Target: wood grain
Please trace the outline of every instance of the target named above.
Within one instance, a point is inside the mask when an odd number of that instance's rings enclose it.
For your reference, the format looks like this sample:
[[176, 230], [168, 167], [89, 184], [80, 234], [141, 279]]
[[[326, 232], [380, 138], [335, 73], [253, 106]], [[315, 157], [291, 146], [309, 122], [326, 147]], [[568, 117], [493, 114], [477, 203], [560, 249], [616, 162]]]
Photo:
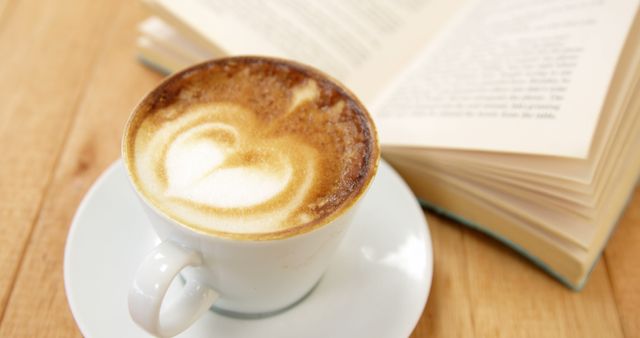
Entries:
[[448, 220], [429, 214], [428, 221], [432, 238], [434, 253], [434, 276], [430, 296], [422, 317], [415, 329], [412, 337], [474, 337], [473, 318], [471, 311], [470, 296], [469, 290], [470, 284], [467, 266], [467, 258], [464, 252], [463, 234], [466, 230], [458, 226], [453, 226]]
[[622, 216], [617, 229], [610, 241], [604, 255], [608, 270], [623, 330], [626, 337], [640, 337], [640, 188], [636, 188], [635, 193], [632, 197], [627, 212]]
[[604, 262], [600, 262], [592, 274], [588, 285], [579, 293], [571, 291], [544, 273], [518, 254], [485, 235], [468, 230], [464, 237], [465, 250], [468, 263], [469, 280], [473, 281], [470, 294], [476, 337], [621, 337], [623, 337]]
[[13, 4], [17, 1], [7, 0], [0, 0], [0, 31], [2, 30], [2, 26], [5, 21], [6, 23], [5, 16], [9, 11], [8, 9], [9, 5]]
[[84, 193], [102, 170], [119, 157], [120, 139], [125, 122], [131, 110], [140, 98], [160, 80], [160, 76], [142, 67], [133, 60], [134, 52], [132, 34], [135, 26], [143, 17], [143, 10], [137, 5], [133, 6], [122, 6], [112, 17], [105, 37], [84, 95], [80, 101], [77, 118], [70, 131], [66, 146], [57, 166], [51, 186], [48, 190], [21, 268], [0, 331], [0, 336], [34, 337], [44, 332], [61, 337], [80, 336], [68, 309], [64, 292], [62, 270], [63, 253], [66, 235], [72, 216]]
[[71, 123], [98, 51], [115, 2], [101, 1], [45, 1], [30, 0], [16, 2], [3, 7], [11, 13], [4, 13], [0, 33], [0, 75], [0, 151], [3, 163], [0, 167], [0, 215], [4, 229], [0, 233], [0, 265], [4, 270], [0, 277], [0, 314], [1, 318], [27, 243], [30, 237], [33, 224], [41, 209], [45, 192]]
[[[72, 337], [81, 335], [71, 316], [64, 294], [62, 268], [64, 244], [71, 219], [82, 197], [96, 177], [119, 155], [120, 135], [129, 112], [141, 96], [162, 78], [134, 61], [136, 26], [147, 13], [138, 3], [122, 0], [68, 1], [0, 0], [0, 75], [0, 152], [3, 161], [0, 170], [0, 263], [4, 271], [0, 276], [0, 337]], [[578, 293], [570, 291], [509, 249], [489, 238], [438, 216], [427, 214], [434, 246], [434, 278], [428, 304], [411, 337], [640, 337], [640, 267], [637, 262], [640, 252], [640, 189], [635, 194], [607, 248], [584, 290]]]

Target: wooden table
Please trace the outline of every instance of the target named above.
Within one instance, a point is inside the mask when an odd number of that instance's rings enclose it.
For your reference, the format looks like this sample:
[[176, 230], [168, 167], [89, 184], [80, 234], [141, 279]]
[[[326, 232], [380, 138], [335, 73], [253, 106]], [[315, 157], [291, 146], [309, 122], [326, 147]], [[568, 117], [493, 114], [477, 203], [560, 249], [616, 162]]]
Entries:
[[[0, 267], [0, 337], [81, 336], [67, 305], [63, 284], [62, 264], [65, 241], [70, 222], [80, 200], [97, 176], [119, 156], [120, 135], [125, 121], [134, 104], [162, 78], [135, 61], [136, 26], [147, 13], [138, 2], [120, 0], [76, 1], [0, 0]], [[640, 337], [640, 193], [638, 189], [585, 289], [579, 293], [572, 292], [496, 241], [449, 221], [427, 213], [435, 251], [435, 273], [429, 302], [412, 337]]]

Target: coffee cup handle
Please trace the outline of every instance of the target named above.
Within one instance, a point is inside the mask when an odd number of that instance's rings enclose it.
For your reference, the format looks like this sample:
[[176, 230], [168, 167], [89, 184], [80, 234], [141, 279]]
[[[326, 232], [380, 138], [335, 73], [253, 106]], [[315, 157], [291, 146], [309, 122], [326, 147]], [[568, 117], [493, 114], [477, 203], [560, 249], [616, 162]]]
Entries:
[[146, 257], [138, 269], [128, 296], [128, 303], [130, 315], [136, 323], [151, 334], [159, 336], [173, 336], [186, 329], [206, 311], [208, 310], [218, 295], [214, 290], [196, 280], [188, 278], [178, 298], [169, 304], [162, 305], [168, 289], [172, 281], [182, 269], [188, 266], [198, 266], [202, 264], [202, 258], [198, 253], [187, 250], [169, 241], [165, 241], [156, 246]]

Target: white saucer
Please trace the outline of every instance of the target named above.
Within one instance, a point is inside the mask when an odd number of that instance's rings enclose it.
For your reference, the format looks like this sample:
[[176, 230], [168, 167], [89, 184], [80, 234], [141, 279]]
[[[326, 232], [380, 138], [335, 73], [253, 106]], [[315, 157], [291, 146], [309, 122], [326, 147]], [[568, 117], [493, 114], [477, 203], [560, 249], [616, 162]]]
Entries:
[[[388, 164], [382, 162], [376, 179], [357, 212], [355, 226], [350, 229], [332, 264], [315, 290], [298, 305], [278, 315], [260, 319], [236, 319], [209, 312], [179, 337], [408, 337], [421, 316], [431, 285], [433, 259], [431, 241], [423, 213], [407, 186]], [[66, 244], [64, 267], [65, 289], [71, 309], [80, 329], [85, 337], [149, 337], [129, 317], [127, 305], [127, 293], [138, 264], [158, 241], [128, 183], [122, 163], [118, 160], [96, 182], [82, 201], [73, 221]], [[176, 292], [170, 288], [169, 297]]]

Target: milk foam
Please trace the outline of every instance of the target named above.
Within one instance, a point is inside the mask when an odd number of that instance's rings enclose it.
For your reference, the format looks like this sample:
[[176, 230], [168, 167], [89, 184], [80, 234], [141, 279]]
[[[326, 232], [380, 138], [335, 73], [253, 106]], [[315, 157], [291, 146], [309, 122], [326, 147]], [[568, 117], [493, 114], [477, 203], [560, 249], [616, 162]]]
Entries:
[[[211, 207], [224, 208], [231, 208], [248, 207], [267, 202], [279, 193], [285, 190], [292, 177], [292, 166], [286, 157], [279, 154], [270, 157], [271, 162], [265, 167], [254, 165], [243, 167], [235, 167], [227, 168], [223, 167], [226, 159], [243, 150], [238, 146], [239, 138], [244, 137], [232, 126], [220, 123], [206, 123], [186, 130], [178, 136], [174, 142], [169, 145], [164, 164], [166, 169], [167, 189], [166, 196], [181, 198], [185, 200]], [[215, 136], [217, 133], [229, 133], [233, 135], [234, 141], [230, 144], [217, 142], [215, 137], [207, 139], [206, 135]], [[270, 150], [263, 149], [252, 150], [265, 153]]]
[[[207, 229], [231, 232], [267, 232], [281, 229], [294, 211], [299, 209], [316, 175], [316, 150], [286, 137], [271, 137], [260, 134], [260, 126], [251, 112], [237, 105], [225, 103], [211, 103], [195, 106], [181, 113], [178, 118], [161, 125], [146, 121], [141, 124], [139, 133], [149, 135], [148, 139], [138, 137], [136, 147], [136, 164], [143, 186], [157, 201], [161, 208], [180, 219]], [[297, 218], [302, 219], [308, 217], [302, 213]], [[166, 111], [162, 114], [173, 115], [172, 111]]]
[[195, 229], [223, 235], [246, 234], [251, 238], [288, 236], [285, 230], [304, 225], [303, 231], [322, 224], [321, 220], [335, 214], [351, 200], [358, 196], [374, 175], [379, 152], [371, 119], [361, 105], [339, 86], [313, 70], [281, 61], [258, 58], [231, 58], [205, 64], [175, 75], [147, 96], [136, 110], [128, 126], [123, 149], [126, 163], [135, 186], [154, 207], [169, 217]]

